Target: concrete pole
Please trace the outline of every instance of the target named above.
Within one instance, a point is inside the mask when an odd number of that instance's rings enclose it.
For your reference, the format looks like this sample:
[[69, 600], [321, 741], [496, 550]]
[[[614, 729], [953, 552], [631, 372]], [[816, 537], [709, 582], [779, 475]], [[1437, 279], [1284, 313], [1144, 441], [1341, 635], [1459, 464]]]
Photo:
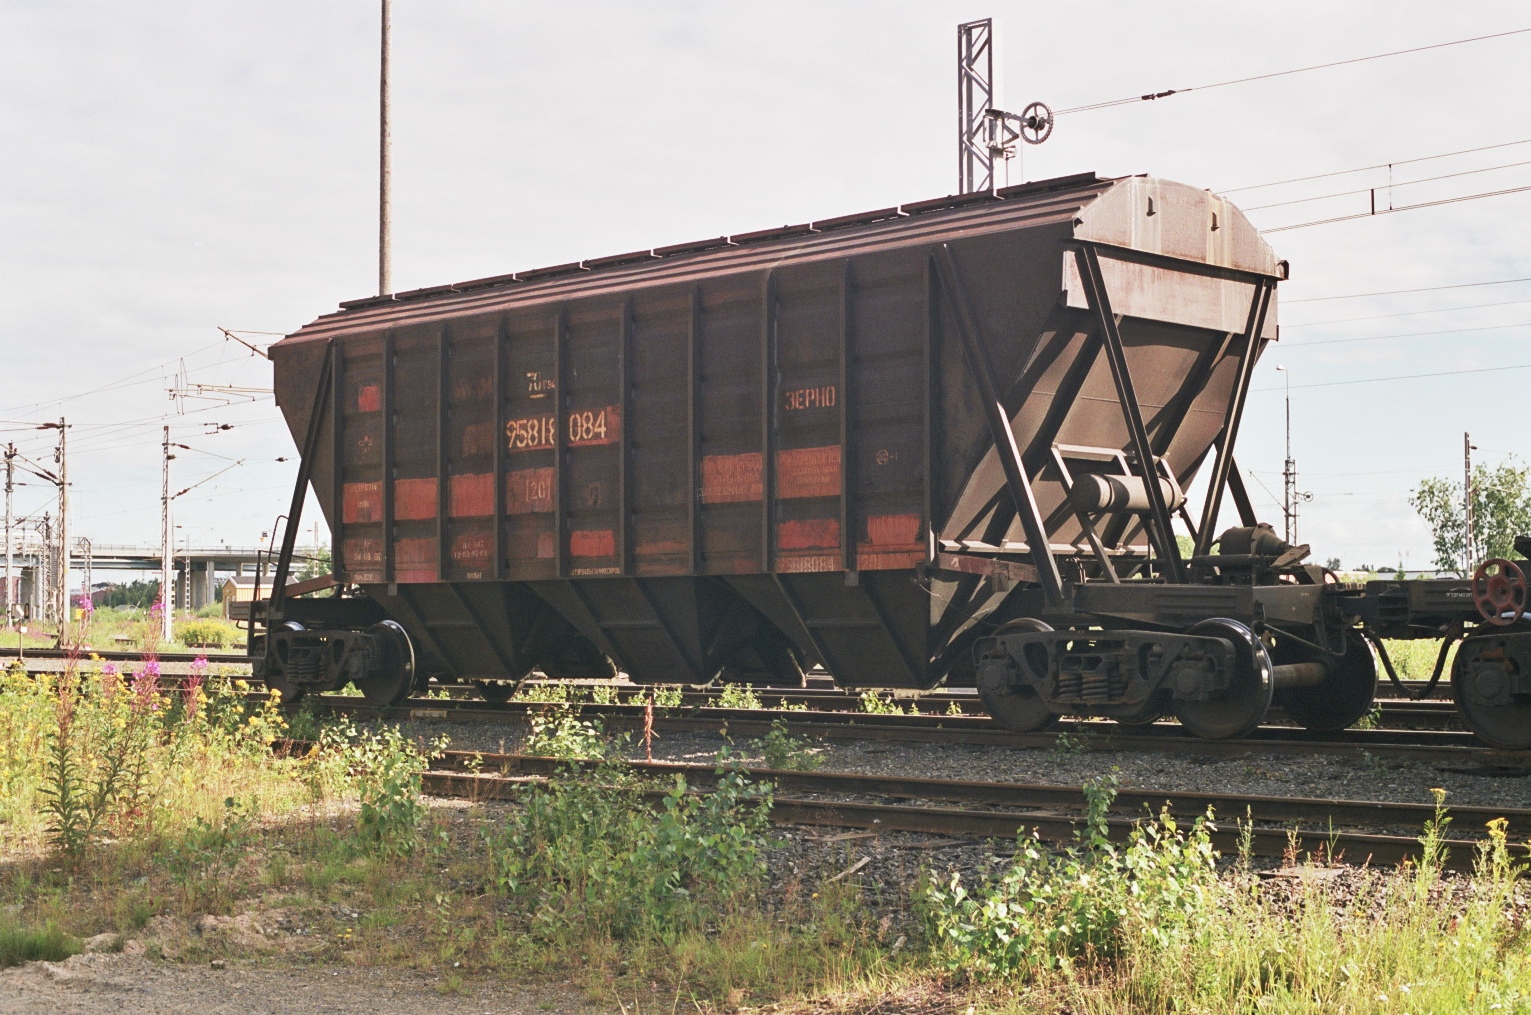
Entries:
[[5, 610], [4, 625], [6, 630], [10, 630], [13, 625], [12, 614], [16, 589], [13, 572], [13, 514], [12, 503], [14, 480], [14, 460], [16, 453], [15, 445], [11, 442], [6, 448], [4, 456], [6, 473], [5, 481], [4, 530], [5, 554]]
[[62, 605], [59, 622], [59, 645], [66, 644], [72, 618], [72, 608], [69, 596], [70, 586], [70, 551], [68, 514], [67, 423], [62, 417], [59, 422], [59, 440], [58, 451], [60, 472], [59, 487], [59, 521], [60, 585], [58, 597]]
[[379, 201], [379, 272], [378, 295], [386, 295], [391, 292], [391, 207], [390, 202], [391, 178], [390, 151], [391, 147], [389, 77], [391, 0], [381, 0], [380, 94]]
[[169, 428], [166, 424], [163, 429], [162, 460], [162, 528], [160, 601], [162, 612], [160, 638], [167, 644], [172, 638], [173, 588], [172, 559], [173, 551], [170, 507], [169, 470], [172, 459]]

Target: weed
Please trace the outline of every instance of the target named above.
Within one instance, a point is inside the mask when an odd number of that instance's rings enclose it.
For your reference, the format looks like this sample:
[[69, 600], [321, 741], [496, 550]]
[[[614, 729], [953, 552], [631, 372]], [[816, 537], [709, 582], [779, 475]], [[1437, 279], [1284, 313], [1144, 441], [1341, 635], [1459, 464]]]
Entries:
[[523, 682], [517, 690], [513, 700], [535, 703], [569, 703], [579, 701], [583, 695], [582, 690], [563, 683], [539, 683]]
[[[421, 776], [427, 766], [428, 755], [420, 746], [404, 737], [397, 728], [389, 726], [350, 745], [347, 754], [351, 773], [357, 785], [360, 801], [357, 829], [360, 840], [373, 851], [384, 855], [401, 856], [411, 854], [418, 842], [418, 825], [426, 810], [420, 799]], [[445, 748], [445, 738], [432, 745], [431, 753], [437, 753]]]
[[808, 706], [806, 701], [800, 701], [794, 704], [786, 698], [781, 698], [779, 702], [778, 709], [783, 711], [804, 712], [808, 711]]
[[619, 700], [619, 695], [616, 687], [609, 685], [595, 685], [590, 690], [590, 700], [596, 704], [616, 704]]
[[958, 701], [952, 700], [945, 711], [945, 715], [954, 716], [961, 716], [965, 714], [963, 709]]
[[706, 925], [750, 897], [762, 878], [761, 860], [771, 798], [770, 786], [752, 784], [737, 773], [723, 773], [715, 791], [702, 797], [688, 793], [684, 777], [676, 776], [657, 813], [644, 799], [645, 784], [623, 766], [608, 763], [593, 773], [574, 772], [531, 795], [524, 806], [489, 843], [495, 886], [513, 901], [518, 918], [532, 938], [544, 942], [579, 942], [592, 933], [618, 940], [663, 936]]
[[862, 692], [859, 699], [860, 711], [866, 714], [882, 714], [897, 715], [904, 714], [903, 710], [891, 697], [885, 698], [870, 689]]
[[791, 736], [785, 721], [779, 718], [772, 720], [770, 733], [754, 743], [761, 752], [767, 768], [779, 770], [795, 770], [806, 771], [818, 768], [823, 762], [823, 757], [811, 750], [808, 740]]
[[1050, 970], [1072, 971], [1083, 961], [1114, 958], [1142, 941], [1163, 949], [1193, 933], [1198, 918], [1207, 916], [1215, 882], [1215, 855], [1210, 842], [1210, 813], [1183, 831], [1165, 808], [1157, 820], [1140, 825], [1120, 851], [1108, 838], [1105, 817], [1116, 792], [1114, 776], [1086, 784], [1087, 818], [1075, 847], [1057, 855], [1045, 849], [1035, 835], [1019, 834], [1016, 854], [1008, 871], [970, 892], [959, 874], [926, 883], [923, 901], [934, 955], [950, 971], [980, 978], [1031, 977]]
[[723, 685], [715, 702], [715, 707], [734, 709], [758, 709], [762, 708], [761, 700], [750, 684], [739, 684], [729, 683]]
[[231, 894], [228, 879], [251, 840], [252, 813], [248, 804], [241, 804], [233, 796], [224, 799], [223, 813], [212, 822], [198, 815], [183, 837], [157, 857], [170, 873], [173, 881], [182, 888], [186, 911], [222, 909]]
[[526, 753], [540, 756], [569, 759], [596, 758], [604, 756], [606, 749], [603, 726], [599, 720], [582, 718], [577, 708], [569, 703], [552, 703], [530, 714], [528, 718], [531, 730], [522, 748]]
[[656, 708], [679, 708], [683, 702], [683, 691], [680, 686], [656, 686], [652, 688], [653, 703]]
[[1049, 753], [1056, 760], [1080, 755], [1088, 752], [1089, 746], [1085, 737], [1067, 732], [1061, 732], [1055, 738], [1054, 745]]
[[1352, 724], [1351, 728], [1363, 730], [1377, 729], [1381, 727], [1382, 710], [1380, 704], [1375, 704], [1369, 712]]

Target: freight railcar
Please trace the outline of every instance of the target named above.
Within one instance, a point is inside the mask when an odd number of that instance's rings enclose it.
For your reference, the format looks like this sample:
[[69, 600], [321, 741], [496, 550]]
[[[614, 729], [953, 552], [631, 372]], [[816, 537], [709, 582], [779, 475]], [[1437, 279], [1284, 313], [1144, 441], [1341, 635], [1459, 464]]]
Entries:
[[[841, 686], [926, 689], [946, 681], [979, 688], [995, 717], [1015, 729], [1040, 729], [1061, 714], [1109, 716], [1137, 724], [1171, 712], [1201, 736], [1235, 736], [1261, 721], [1274, 699], [1312, 728], [1341, 729], [1371, 708], [1377, 673], [1359, 623], [1382, 593], [1343, 589], [1255, 519], [1232, 455], [1254, 362], [1276, 334], [1275, 288], [1287, 269], [1234, 205], [1206, 191], [1154, 178], [1083, 175], [345, 303], [272, 347], [277, 400], [303, 456], [292, 516], [310, 483], [333, 533], [334, 578], [349, 594], [310, 601], [285, 593], [295, 525], [289, 524], [275, 593], [258, 613], [250, 649], [259, 675], [289, 699], [354, 680], [372, 700], [396, 701], [434, 672], [478, 683], [495, 695], [536, 668], [555, 678], [626, 673], [639, 682], [796, 684], [809, 664], [823, 665]], [[1184, 493], [1201, 474], [1209, 492], [1194, 515]], [[1225, 496], [1240, 518], [1219, 531]]]

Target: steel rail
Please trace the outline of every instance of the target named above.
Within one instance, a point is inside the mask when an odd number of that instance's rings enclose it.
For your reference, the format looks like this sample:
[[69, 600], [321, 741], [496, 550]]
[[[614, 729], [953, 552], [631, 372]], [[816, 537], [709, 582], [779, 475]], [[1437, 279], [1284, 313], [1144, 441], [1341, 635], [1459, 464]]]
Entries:
[[[739, 769], [740, 773], [769, 781], [777, 788], [770, 817], [775, 824], [844, 827], [986, 839], [1011, 839], [1024, 829], [1052, 842], [1073, 843], [1082, 827], [1082, 787], [971, 783], [884, 777]], [[1235, 811], [1241, 801], [1248, 806], [1250, 825], [1210, 829], [1213, 846], [1228, 854], [1247, 844], [1251, 854], [1266, 856], [1317, 854], [1358, 863], [1394, 864], [1420, 856], [1419, 838], [1335, 828], [1261, 827], [1257, 822], [1294, 819], [1370, 821], [1373, 827], [1421, 822], [1434, 816], [1433, 806], [1419, 805], [1226, 796], [1129, 790], [1118, 793], [1114, 807], [1169, 805], [1184, 818], [1221, 803]], [[443, 759], [453, 770], [424, 773], [424, 792], [481, 801], [518, 798], [528, 786], [592, 764], [516, 755], [475, 755], [471, 752], [454, 752]], [[779, 795], [781, 791], [854, 794], [887, 798], [957, 800], [998, 805], [1008, 809], [937, 806]], [[705, 766], [633, 762], [633, 769], [658, 776], [684, 775], [691, 786], [711, 785], [718, 772]], [[1506, 817], [1515, 829], [1531, 828], [1531, 811], [1499, 811], [1487, 808], [1452, 808], [1452, 817]], [[1447, 840], [1447, 867], [1470, 870], [1477, 844], [1473, 839]], [[1110, 816], [1106, 826], [1113, 841], [1125, 841], [1141, 820]], [[501, 769], [493, 772], [461, 770], [474, 763]], [[1517, 856], [1529, 855], [1527, 846], [1510, 847]]]
[[[1106, 721], [1065, 722], [1044, 733], [1018, 733], [1002, 729], [985, 716], [905, 715], [690, 707], [681, 716], [667, 709], [655, 709], [654, 728], [677, 732], [716, 732], [725, 728], [731, 735], [764, 736], [780, 720], [798, 732], [834, 739], [1044, 748], [1056, 748], [1060, 734], [1077, 735], [1076, 749], [1091, 751], [1169, 751], [1190, 755], [1246, 755], [1250, 753], [1345, 754], [1365, 750], [1374, 757], [1487, 764], [1503, 768], [1531, 768], [1531, 751], [1509, 751], [1486, 747], [1467, 732], [1400, 730], [1348, 730], [1316, 740], [1305, 729], [1263, 726], [1247, 738], [1211, 741], [1184, 734], [1172, 724], [1135, 730]], [[512, 721], [543, 704], [513, 701], [500, 705], [451, 699], [413, 700], [393, 709], [369, 706], [356, 697], [325, 695], [310, 698], [324, 707], [360, 716], [399, 720]], [[599, 717], [611, 728], [636, 729], [644, 722], [644, 706], [632, 704], [602, 705], [574, 703], [581, 713]]]

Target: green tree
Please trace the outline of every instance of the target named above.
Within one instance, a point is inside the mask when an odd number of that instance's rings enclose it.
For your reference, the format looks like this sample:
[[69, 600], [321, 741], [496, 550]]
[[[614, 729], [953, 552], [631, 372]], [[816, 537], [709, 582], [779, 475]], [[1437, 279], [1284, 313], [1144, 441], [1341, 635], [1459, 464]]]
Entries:
[[1437, 477], [1423, 480], [1410, 498], [1410, 503], [1432, 529], [1437, 570], [1464, 575], [1485, 558], [1512, 556], [1515, 536], [1531, 533], [1531, 491], [1527, 488], [1531, 469], [1508, 462], [1494, 467], [1475, 465], [1472, 474], [1472, 506], [1474, 537], [1473, 558], [1469, 563], [1466, 545], [1463, 486]]

